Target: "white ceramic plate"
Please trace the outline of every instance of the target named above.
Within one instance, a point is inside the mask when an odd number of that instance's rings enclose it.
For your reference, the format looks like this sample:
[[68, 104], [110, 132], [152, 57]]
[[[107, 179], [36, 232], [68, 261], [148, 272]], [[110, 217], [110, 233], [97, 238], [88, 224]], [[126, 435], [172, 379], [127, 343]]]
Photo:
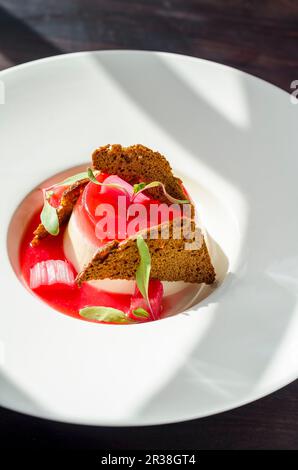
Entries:
[[[179, 55], [145, 52], [112, 51], [93, 53], [79, 53], [42, 60], [10, 69], [0, 74], [5, 91], [5, 104], [0, 105], [1, 227], [0, 292], [1, 296], [0, 331], [0, 405], [33, 415], [69, 422], [112, 425], [157, 424], [205, 416], [232, 408], [256, 399], [294, 380], [298, 374], [298, 263], [297, 106], [291, 104], [288, 94], [258, 79], [222, 65]], [[95, 324], [76, 320], [56, 312], [30, 294], [21, 284], [12, 268], [7, 249], [7, 234], [12, 215], [20, 202], [38, 183], [56, 173], [88, 161], [92, 149], [105, 143], [143, 144], [158, 150], [168, 157], [177, 174], [182, 176], [199, 206], [203, 221], [208, 230], [211, 249], [219, 277], [219, 285], [208, 297], [184, 313], [156, 322], [128, 327]], [[20, 233], [13, 224], [10, 228], [9, 252], [14, 268], [18, 272], [17, 252]]]

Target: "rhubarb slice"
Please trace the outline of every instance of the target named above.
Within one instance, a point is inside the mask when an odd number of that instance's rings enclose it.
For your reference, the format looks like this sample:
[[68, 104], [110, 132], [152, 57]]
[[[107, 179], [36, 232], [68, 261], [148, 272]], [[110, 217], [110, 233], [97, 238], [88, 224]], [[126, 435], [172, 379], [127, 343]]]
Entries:
[[65, 261], [61, 260], [47, 260], [35, 264], [30, 270], [30, 288], [35, 289], [41, 286], [46, 286], [55, 284], [59, 284], [74, 285], [74, 274], [72, 269], [69, 264]]

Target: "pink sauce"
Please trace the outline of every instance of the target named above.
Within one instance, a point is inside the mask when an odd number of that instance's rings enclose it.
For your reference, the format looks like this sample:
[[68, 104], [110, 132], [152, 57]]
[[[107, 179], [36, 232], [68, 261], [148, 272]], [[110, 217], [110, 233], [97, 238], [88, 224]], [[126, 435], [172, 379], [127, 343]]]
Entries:
[[[41, 286], [31, 291], [50, 306], [55, 309], [65, 314], [84, 320], [78, 313], [80, 309], [89, 306], [104, 306], [116, 308], [125, 311], [129, 308], [131, 295], [101, 292], [84, 282], [80, 288], [76, 285], [72, 286], [68, 286], [63, 284], [57, 284], [50, 286]], [[30, 243], [32, 239], [32, 233], [40, 221], [40, 209], [32, 218], [26, 229], [21, 245], [20, 254], [20, 260], [23, 279], [29, 289], [30, 273], [30, 269], [38, 262], [53, 259], [66, 260], [63, 250], [63, 237], [64, 229], [62, 228], [58, 236], [55, 237], [49, 236], [42, 240], [38, 246], [32, 247]]]
[[[63, 249], [63, 237], [65, 226], [61, 228], [58, 236], [49, 236], [45, 238], [36, 246], [32, 247], [30, 243], [33, 237], [33, 232], [40, 222], [40, 213], [42, 208], [40, 208], [31, 219], [25, 231], [21, 245], [20, 252], [20, 261], [22, 274], [24, 282], [33, 293], [53, 308], [64, 314], [87, 321], [93, 321], [82, 318], [79, 314], [79, 310], [88, 306], [103, 306], [115, 308], [123, 311], [128, 312], [132, 296], [128, 294], [116, 294], [98, 290], [86, 283], [79, 287], [76, 284], [71, 286], [63, 284], [59, 284], [40, 286], [33, 290], [30, 289], [30, 270], [33, 266], [42, 261], [53, 260], [60, 260], [67, 261]], [[77, 203], [79, 209], [82, 213], [82, 219], [84, 223], [84, 229], [88, 231], [90, 235], [94, 240], [95, 225], [99, 219], [95, 213], [96, 206], [101, 202], [112, 204], [117, 210], [117, 197], [119, 193], [123, 195], [122, 190], [101, 187], [89, 182]], [[135, 202], [147, 206], [151, 204], [159, 205], [159, 203], [141, 194], [136, 197]], [[54, 207], [58, 207], [60, 198], [64, 188], [59, 187], [51, 197], [50, 202]], [[104, 182], [108, 175], [101, 174], [97, 177], [98, 181]], [[116, 220], [116, 238], [118, 233], [118, 220]], [[104, 243], [97, 239], [98, 247]], [[126, 183], [128, 188], [132, 192], [132, 187]], [[163, 216], [160, 217], [158, 223], [162, 221]], [[75, 276], [77, 274], [72, 266]]]

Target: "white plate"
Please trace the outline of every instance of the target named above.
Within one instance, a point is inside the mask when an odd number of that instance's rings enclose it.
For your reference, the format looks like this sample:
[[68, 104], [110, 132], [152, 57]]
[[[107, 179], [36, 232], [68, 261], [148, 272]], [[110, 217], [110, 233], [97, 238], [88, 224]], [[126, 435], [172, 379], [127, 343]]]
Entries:
[[[177, 55], [151, 52], [110, 51], [72, 54], [43, 60], [10, 69], [0, 74], [5, 90], [5, 104], [0, 105], [1, 221], [0, 293], [1, 297], [0, 332], [0, 405], [33, 415], [69, 422], [112, 425], [155, 424], [195, 418], [226, 410], [256, 399], [294, 380], [298, 374], [298, 242], [297, 202], [298, 198], [297, 117], [298, 107], [291, 103], [288, 94], [258, 79], [227, 67], [206, 61]], [[178, 175], [182, 175], [199, 205], [203, 221], [212, 241], [218, 271], [222, 278], [228, 266], [228, 273], [220, 286], [210, 295], [189, 311], [157, 322], [129, 327], [102, 325], [79, 321], [58, 313], [31, 295], [20, 283], [9, 261], [6, 242], [8, 227], [13, 213], [22, 199], [37, 184], [55, 173], [88, 161], [91, 151], [99, 145], [118, 142], [126, 145], [141, 143], [160, 151], [168, 157]], [[13, 264], [17, 270], [16, 250], [19, 234], [11, 230], [10, 253]]]

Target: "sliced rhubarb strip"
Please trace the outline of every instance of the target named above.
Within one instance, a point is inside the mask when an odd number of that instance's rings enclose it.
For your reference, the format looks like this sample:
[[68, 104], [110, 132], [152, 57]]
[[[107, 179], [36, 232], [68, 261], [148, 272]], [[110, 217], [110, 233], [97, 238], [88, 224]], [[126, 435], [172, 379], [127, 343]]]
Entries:
[[46, 260], [48, 261], [43, 261], [36, 264], [30, 270], [30, 288], [35, 289], [43, 285], [51, 285], [61, 283], [61, 284], [72, 285], [74, 284], [74, 274], [72, 269], [70, 265], [66, 261], [58, 260]]

